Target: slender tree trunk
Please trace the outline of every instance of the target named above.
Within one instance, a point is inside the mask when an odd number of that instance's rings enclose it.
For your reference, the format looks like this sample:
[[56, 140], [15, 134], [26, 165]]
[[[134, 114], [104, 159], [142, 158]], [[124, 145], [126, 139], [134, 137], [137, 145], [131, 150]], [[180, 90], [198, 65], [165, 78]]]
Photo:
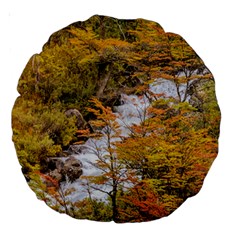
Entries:
[[112, 215], [113, 221], [117, 221], [118, 217], [117, 204], [116, 205], [117, 195], [117, 187], [116, 183], [114, 183], [115, 185], [113, 186], [113, 190], [111, 195], [112, 205], [112, 209], [113, 213]]
[[142, 180], [146, 179], [148, 175], [148, 170], [149, 172], [148, 167], [148, 159], [144, 157], [142, 164], [142, 174], [141, 178], [142, 176]]
[[105, 25], [104, 20], [105, 22], [105, 17], [101, 17], [99, 16], [100, 30], [100, 37], [103, 39], [105, 39]]
[[99, 87], [98, 91], [97, 92], [96, 97], [99, 98], [103, 95], [103, 92], [111, 76], [113, 65], [111, 62], [106, 69], [106, 72], [100, 80]]
[[61, 205], [64, 207], [65, 211], [66, 214], [69, 215], [71, 214], [69, 213], [66, 201], [65, 195], [63, 189], [62, 190], [61, 186], [59, 186], [59, 194], [63, 202]]
[[120, 23], [119, 25], [118, 20], [116, 20], [116, 22], [119, 28], [121, 33], [123, 36], [124, 41], [126, 41], [126, 38], [124, 33], [122, 29]]
[[179, 86], [179, 84], [175, 82], [176, 90], [177, 88], [177, 93], [179, 100], [180, 103], [181, 101], [181, 96]]
[[185, 94], [184, 92], [184, 97], [182, 101], [183, 102], [185, 102], [187, 98], [188, 94], [189, 86], [189, 80], [187, 80]]

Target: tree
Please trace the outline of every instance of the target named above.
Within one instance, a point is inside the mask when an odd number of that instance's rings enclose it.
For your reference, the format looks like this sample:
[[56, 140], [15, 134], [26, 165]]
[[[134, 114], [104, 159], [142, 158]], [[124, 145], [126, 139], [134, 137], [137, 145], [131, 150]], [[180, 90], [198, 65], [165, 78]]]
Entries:
[[144, 124], [144, 128], [137, 127], [133, 126], [134, 135], [123, 142], [118, 143], [118, 157], [123, 160], [128, 166], [138, 170], [142, 180], [149, 179], [155, 179], [165, 186], [165, 190], [170, 194], [175, 190], [175, 194], [184, 199], [197, 193], [208, 170], [217, 153], [217, 141], [209, 135], [207, 129], [199, 129], [195, 128], [195, 120], [192, 114], [193, 108], [186, 103], [182, 104], [174, 105], [165, 109], [158, 108], [158, 101], [155, 101], [153, 106], [148, 109], [149, 113], [152, 117], [148, 118]]
[[[195, 109], [187, 103], [179, 103], [174, 105], [168, 100], [160, 99], [155, 101], [146, 109], [147, 115], [141, 119], [139, 125], [134, 124], [126, 127], [130, 130], [129, 136], [123, 136], [116, 116], [109, 107], [104, 107], [100, 101], [95, 99], [93, 108], [87, 110], [95, 115], [97, 119], [90, 121], [95, 133], [90, 134], [87, 130], [82, 131], [83, 135], [96, 138], [92, 141], [92, 152], [97, 157], [96, 162], [92, 164], [100, 171], [99, 175], [88, 177], [92, 189], [105, 193], [110, 197], [113, 211], [113, 221], [136, 221], [134, 216], [145, 221], [161, 217], [170, 213], [188, 197], [194, 195], [200, 190], [205, 176], [211, 164], [217, 153], [217, 145], [216, 140], [209, 135], [207, 129], [200, 129], [195, 126], [195, 117], [193, 113]], [[116, 217], [120, 211], [122, 218]]]
[[36, 172], [31, 172], [31, 180], [29, 183], [29, 185], [36, 194], [38, 198], [42, 200], [49, 206], [53, 209], [59, 211], [59, 212], [63, 212], [71, 216], [74, 216], [73, 205], [69, 197], [75, 190], [74, 188], [70, 187], [64, 187], [62, 183], [48, 175], [44, 174], [39, 171], [34, 171]]
[[75, 49], [80, 49], [84, 48], [86, 53], [84, 56], [79, 62], [80, 65], [87, 63], [93, 63], [98, 71], [96, 97], [99, 98], [103, 96], [103, 92], [108, 84], [110, 86], [110, 79], [113, 83], [116, 78], [118, 78], [117, 82], [120, 82], [122, 78], [120, 73], [122, 73], [122, 68], [124, 64], [128, 62], [128, 58], [131, 48], [131, 44], [125, 41], [119, 40], [114, 38], [102, 39], [92, 33], [92, 29], [88, 29], [87, 32], [81, 29], [72, 29], [70, 30], [74, 37], [70, 41]]
[[83, 136], [94, 137], [91, 142], [91, 151], [96, 157], [95, 163], [92, 163], [94, 167], [100, 170], [100, 174], [96, 176], [92, 176], [88, 177], [90, 183], [90, 187], [95, 190], [106, 194], [110, 197], [111, 201], [112, 211], [112, 219], [117, 222], [118, 218], [118, 214], [117, 199], [119, 191], [125, 187], [129, 187], [128, 185], [130, 180], [134, 180], [133, 172], [127, 170], [123, 164], [118, 159], [116, 152], [116, 146], [117, 142], [121, 141], [122, 135], [121, 129], [116, 116], [109, 107], [104, 107], [100, 101], [96, 99], [90, 100], [94, 104], [94, 108], [88, 108], [88, 111], [94, 114], [97, 119], [89, 121], [94, 130], [95, 128], [95, 133], [91, 134], [87, 131], [78, 131]]
[[152, 180], [144, 180], [139, 183], [125, 192], [120, 196], [118, 200], [119, 210], [120, 215], [119, 222], [137, 222], [148, 221], [158, 219], [167, 215], [170, 213], [168, 207], [167, 203], [160, 201], [159, 195], [157, 192]]
[[[193, 81], [199, 81], [203, 79], [213, 79], [212, 75], [198, 55], [195, 52], [187, 43], [182, 37], [176, 34], [170, 33], [165, 34], [167, 39], [166, 44], [167, 50], [165, 51], [168, 56], [168, 61], [166, 65], [162, 67], [160, 76], [165, 79], [173, 81], [176, 87], [179, 101], [182, 102], [186, 101], [189, 96], [189, 89]], [[180, 88], [182, 83], [186, 85], [184, 92], [181, 94]]]
[[160, 72], [162, 68], [169, 60], [167, 45], [167, 40], [166, 35], [164, 31], [160, 25], [154, 22], [148, 21], [142, 19], [138, 19], [136, 28], [128, 31], [136, 40], [132, 43], [133, 47], [132, 55], [130, 57], [131, 64], [134, 66], [133, 76], [138, 78], [142, 84], [144, 82], [154, 81], [155, 79], [160, 77]]

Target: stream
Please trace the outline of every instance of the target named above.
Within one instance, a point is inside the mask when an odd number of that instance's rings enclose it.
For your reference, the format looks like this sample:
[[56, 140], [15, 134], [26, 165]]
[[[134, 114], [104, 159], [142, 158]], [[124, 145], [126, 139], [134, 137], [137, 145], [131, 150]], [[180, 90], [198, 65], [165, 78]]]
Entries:
[[[78, 145], [80, 153], [71, 155], [82, 162], [83, 168], [82, 167], [83, 172], [82, 176], [77, 180], [72, 183], [68, 181], [60, 183], [63, 190], [73, 188], [76, 190], [66, 197], [72, 202], [74, 202], [89, 197], [89, 190], [91, 193], [91, 197], [103, 201], [107, 199], [108, 195], [102, 191], [104, 191], [111, 191], [111, 187], [106, 184], [101, 185], [101, 191], [97, 190], [92, 190], [88, 185], [88, 183], [85, 177], [88, 176], [97, 176], [102, 175], [103, 171], [93, 165], [96, 165], [97, 156], [93, 153], [93, 149], [99, 148], [102, 154], [104, 154], [104, 146], [106, 146], [106, 138], [103, 133], [103, 137], [96, 139], [89, 138], [84, 144]], [[114, 107], [114, 113], [120, 126], [122, 136], [127, 137], [130, 132], [128, 128], [134, 124], [139, 124], [143, 118], [147, 117], [145, 113], [150, 104], [149, 99], [145, 96], [130, 95], [122, 94], [121, 97], [121, 101], [122, 105]], [[170, 97], [174, 98], [178, 97], [176, 86], [172, 81], [163, 79], [158, 79], [153, 83], [149, 85], [149, 89], [152, 93], [157, 94], [161, 94], [161, 97], [170, 98]], [[181, 97], [185, 94], [186, 88], [186, 84], [181, 84], [179, 89]], [[104, 132], [105, 129], [101, 130]], [[119, 139], [115, 139], [116, 141]]]

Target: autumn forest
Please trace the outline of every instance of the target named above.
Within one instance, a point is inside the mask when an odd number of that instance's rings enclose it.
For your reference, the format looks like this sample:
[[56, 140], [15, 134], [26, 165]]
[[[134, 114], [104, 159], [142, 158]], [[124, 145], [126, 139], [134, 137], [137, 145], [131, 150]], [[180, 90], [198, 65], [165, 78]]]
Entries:
[[25, 179], [38, 198], [57, 211], [78, 219], [86, 219], [98, 221], [139, 222], [154, 220], [169, 215], [189, 197], [196, 195], [201, 188], [207, 173], [217, 155], [220, 119], [220, 113], [215, 94], [215, 84], [212, 74], [201, 59], [181, 36], [171, 33], [166, 33], [158, 23], [142, 19], [126, 20], [96, 15], [85, 21], [74, 23], [52, 34], [45, 44], [41, 53], [33, 55], [28, 62], [19, 80], [18, 89], [20, 96], [16, 101], [12, 113], [13, 140]]

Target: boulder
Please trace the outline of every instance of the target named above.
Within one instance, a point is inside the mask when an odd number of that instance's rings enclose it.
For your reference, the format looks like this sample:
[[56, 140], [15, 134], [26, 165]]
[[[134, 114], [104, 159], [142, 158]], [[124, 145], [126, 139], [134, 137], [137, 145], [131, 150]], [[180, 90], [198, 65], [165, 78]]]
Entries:
[[45, 162], [43, 164], [42, 168], [43, 172], [49, 173], [50, 172], [55, 170], [56, 169], [60, 170], [63, 166], [64, 165], [62, 159], [60, 158], [47, 158]]
[[63, 176], [59, 171], [58, 169], [55, 169], [49, 173], [49, 176], [58, 181], [59, 182], [63, 181]]
[[119, 106], [123, 104], [122, 100], [121, 99], [121, 94], [116, 92], [112, 93], [110, 93], [106, 94], [99, 99], [103, 102], [104, 102], [104, 104], [112, 108], [114, 108], [114, 106]]
[[79, 110], [75, 109], [68, 109], [65, 113], [65, 114], [67, 117], [71, 117], [75, 116], [77, 120], [77, 123], [76, 124], [78, 129], [85, 129], [85, 128], [87, 124], [87, 123], [84, 119], [82, 115]]
[[69, 154], [78, 154], [82, 152], [82, 147], [81, 149], [82, 145], [76, 144], [72, 144], [74, 145], [70, 145], [67, 151]]
[[74, 182], [76, 180], [81, 176], [83, 171], [82, 170], [82, 163], [74, 157], [72, 156], [70, 156], [64, 163], [64, 165], [61, 172], [70, 182]]
[[45, 162], [47, 163], [45, 171], [47, 175], [51, 177], [59, 182], [62, 182], [68, 180], [71, 182], [73, 182], [79, 178], [82, 174], [82, 163], [74, 157], [72, 156], [71, 156], [65, 160], [62, 158], [50, 158]]

